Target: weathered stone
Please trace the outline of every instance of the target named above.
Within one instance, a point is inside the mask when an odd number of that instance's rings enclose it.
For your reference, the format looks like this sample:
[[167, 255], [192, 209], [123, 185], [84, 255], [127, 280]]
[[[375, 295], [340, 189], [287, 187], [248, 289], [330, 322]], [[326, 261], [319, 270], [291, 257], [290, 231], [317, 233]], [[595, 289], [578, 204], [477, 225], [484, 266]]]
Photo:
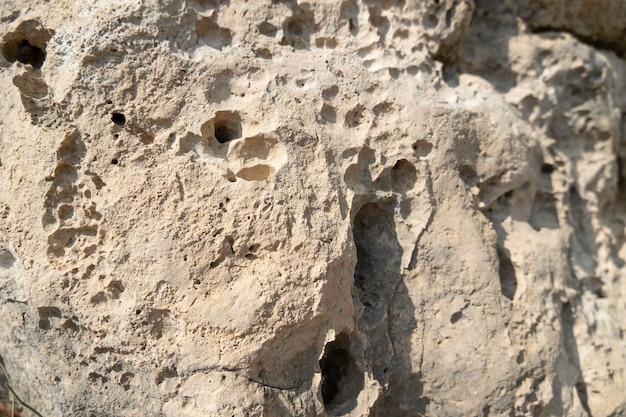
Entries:
[[51, 2], [30, 0], [0, 6], [0, 124], [0, 353], [19, 396], [45, 416], [512, 416], [619, 416], [625, 413], [626, 345], [623, 339], [625, 277], [624, 122], [626, 65], [621, 57], [622, 3], [567, 2], [350, 0], [317, 2], [232, 0]]

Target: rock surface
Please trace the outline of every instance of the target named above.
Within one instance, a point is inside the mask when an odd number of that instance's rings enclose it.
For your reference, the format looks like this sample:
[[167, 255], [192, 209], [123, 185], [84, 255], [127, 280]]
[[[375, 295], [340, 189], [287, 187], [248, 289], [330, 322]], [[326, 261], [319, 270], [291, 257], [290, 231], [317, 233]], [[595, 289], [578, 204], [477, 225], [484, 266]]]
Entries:
[[21, 397], [45, 416], [484, 416], [626, 416], [626, 320], [625, 173], [626, 95], [625, 33], [626, 11], [623, 1], [507, 0], [353, 0], [316, 2], [236, 0], [139, 1], [1, 0], [0, 5], [0, 184], [0, 354]]

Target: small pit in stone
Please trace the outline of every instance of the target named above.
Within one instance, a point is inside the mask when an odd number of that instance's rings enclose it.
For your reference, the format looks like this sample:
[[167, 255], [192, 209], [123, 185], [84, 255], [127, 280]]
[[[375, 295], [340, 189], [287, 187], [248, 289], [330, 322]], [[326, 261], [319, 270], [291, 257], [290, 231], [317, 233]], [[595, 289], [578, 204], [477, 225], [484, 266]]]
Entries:
[[461, 311], [456, 311], [458, 312], [453, 313], [450, 319], [450, 323], [453, 324], [454, 324], [460, 320], [463, 316], [463, 315]]
[[12, 268], [16, 261], [16, 260], [12, 253], [8, 249], [4, 248], [3, 248], [1, 249], [0, 250], [0, 268], [4, 269], [8, 269]]
[[326, 411], [333, 415], [336, 413], [343, 414], [348, 412], [356, 407], [356, 400], [359, 393], [364, 387], [364, 378], [349, 350], [349, 336], [343, 333], [333, 341], [328, 343], [325, 348], [323, 356], [319, 362], [322, 376], [321, 387], [321, 395]]
[[556, 167], [554, 165], [545, 163], [541, 165], [541, 173], [544, 174], [552, 174], [556, 169]]
[[226, 143], [242, 137], [242, 132], [241, 119], [238, 113], [227, 111], [217, 111], [214, 121], [214, 134], [217, 141], [221, 143]]
[[124, 114], [117, 112], [113, 112], [111, 115], [111, 120], [115, 125], [120, 126], [124, 126], [126, 122], [126, 118]]
[[74, 209], [73, 206], [69, 205], [61, 205], [58, 210], [58, 216], [60, 220], [68, 220], [73, 217], [74, 213]]
[[405, 159], [400, 159], [396, 163], [392, 168], [390, 172], [392, 189], [399, 193], [405, 193], [413, 188], [417, 179], [417, 171], [414, 165]]
[[258, 25], [259, 32], [263, 35], [270, 37], [275, 37], [276, 34], [278, 30], [279, 29], [270, 23], [265, 21]]
[[508, 250], [500, 245], [497, 246], [497, 251], [499, 267], [499, 275], [502, 295], [511, 301], [513, 301], [517, 288], [517, 281], [515, 268], [511, 259]]

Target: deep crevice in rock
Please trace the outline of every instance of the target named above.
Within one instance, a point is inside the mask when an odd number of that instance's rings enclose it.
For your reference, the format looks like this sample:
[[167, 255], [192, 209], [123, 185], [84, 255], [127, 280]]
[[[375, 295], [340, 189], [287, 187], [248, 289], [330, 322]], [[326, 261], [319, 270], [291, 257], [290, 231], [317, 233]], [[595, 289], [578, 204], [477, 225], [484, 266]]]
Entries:
[[366, 340], [364, 344], [368, 346], [363, 353], [363, 362], [373, 377], [383, 386], [384, 390], [370, 410], [371, 416], [400, 416], [419, 415], [424, 412], [429, 400], [422, 396], [423, 387], [419, 373], [412, 372], [411, 357], [411, 338], [416, 328], [415, 309], [402, 275], [401, 259], [403, 251], [397, 236], [394, 215], [395, 199], [366, 203], [360, 209], [353, 220], [353, 233], [357, 251], [357, 264], [355, 269], [353, 295], [357, 312], [357, 324], [360, 337]]

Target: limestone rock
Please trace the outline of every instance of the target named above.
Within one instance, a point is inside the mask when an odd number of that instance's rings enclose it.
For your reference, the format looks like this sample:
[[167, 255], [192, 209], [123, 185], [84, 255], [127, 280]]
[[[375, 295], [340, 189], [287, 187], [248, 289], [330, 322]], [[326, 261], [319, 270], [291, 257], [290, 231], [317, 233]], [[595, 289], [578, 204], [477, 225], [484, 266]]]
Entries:
[[583, 0], [566, 1], [562, 0], [529, 0], [528, 9], [524, 16], [534, 30], [560, 30], [569, 32], [602, 48], [612, 49], [622, 54], [626, 52], [626, 3], [619, 0], [603, 0], [599, 1]]
[[135, 1], [3, 1], [0, 5], [0, 126], [0, 353], [19, 396], [45, 416], [450, 416], [622, 416], [626, 411], [625, 278], [625, 63], [622, 57], [623, 3], [608, 1], [594, 9], [590, 2], [469, 0], [354, 0], [314, 2], [233, 0]]

